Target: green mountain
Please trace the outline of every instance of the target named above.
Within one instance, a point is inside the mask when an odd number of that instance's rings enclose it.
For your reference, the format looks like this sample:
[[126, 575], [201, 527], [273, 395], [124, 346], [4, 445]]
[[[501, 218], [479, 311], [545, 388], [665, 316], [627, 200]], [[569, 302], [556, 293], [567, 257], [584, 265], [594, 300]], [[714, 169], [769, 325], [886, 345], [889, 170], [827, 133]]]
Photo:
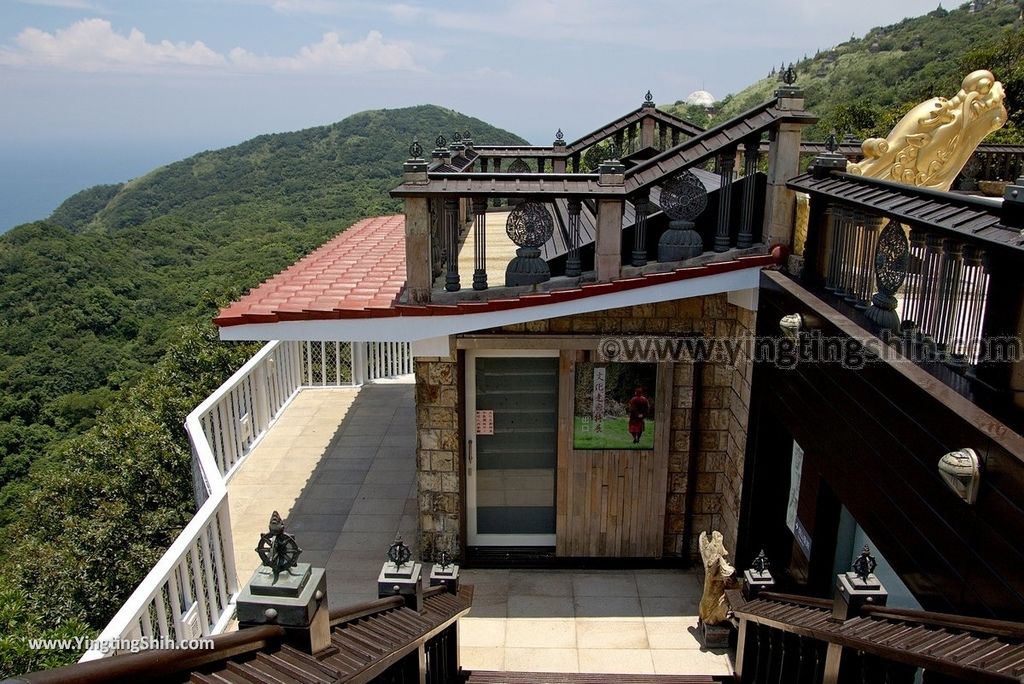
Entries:
[[[78, 633], [103, 626], [182, 526], [191, 512], [189, 451], [182, 426], [184, 415], [252, 352], [252, 346], [221, 345], [208, 322], [216, 308], [285, 267], [363, 217], [402, 210], [386, 191], [398, 184], [411, 141], [461, 131], [492, 143], [525, 144], [523, 138], [437, 105], [359, 113], [332, 125], [258, 137], [228, 149], [203, 152], [126, 183], [93, 187], [68, 198], [47, 220], [18, 226], [0, 236], [0, 532], [17, 541], [0, 552], [0, 604], [0, 633], [29, 635]], [[33, 653], [18, 639], [0, 639], [0, 677], [75, 657], [75, 653]]]
[[[924, 16], [906, 19], [889, 26], [873, 28], [865, 36], [824, 48], [796, 63], [797, 85], [804, 89], [807, 108], [822, 118], [807, 134], [813, 139], [823, 139], [830, 131], [860, 137], [885, 134], [914, 105], [936, 95], [951, 97], [956, 94], [965, 75], [974, 69], [987, 68], [1005, 85], [1010, 121], [1004, 129], [990, 136], [989, 141], [1024, 142], [1024, 38], [1021, 28], [1024, 5], [1023, 0], [975, 0], [948, 12], [940, 7]], [[779, 86], [778, 66], [769, 75], [719, 102], [710, 123], [722, 122], [768, 99]], [[672, 113], [697, 120], [708, 114], [681, 101], [665, 108]]]

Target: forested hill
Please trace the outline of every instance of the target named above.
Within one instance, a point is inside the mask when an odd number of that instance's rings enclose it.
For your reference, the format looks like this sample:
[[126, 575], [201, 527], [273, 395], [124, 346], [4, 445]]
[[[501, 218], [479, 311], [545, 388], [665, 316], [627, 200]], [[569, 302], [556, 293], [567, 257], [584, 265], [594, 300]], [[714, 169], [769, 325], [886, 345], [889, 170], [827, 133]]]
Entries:
[[80, 192], [63, 203], [47, 221], [18, 226], [0, 237], [0, 488], [20, 478], [53, 440], [80, 432], [110, 400], [112, 392], [128, 384], [163, 353], [181, 323], [208, 319], [216, 306], [281, 269], [363, 216], [400, 210], [387, 193], [398, 182], [411, 139], [432, 140], [439, 132], [470, 131], [478, 142], [523, 143], [521, 138], [477, 120], [434, 105], [363, 112], [335, 124], [288, 133], [263, 135], [233, 147], [200, 153], [124, 184], [99, 186]]
[[[914, 105], [936, 95], [951, 97], [958, 92], [962, 79], [970, 70], [989, 68], [1005, 86], [1010, 120], [1008, 125], [988, 139], [994, 142], [1024, 142], [1024, 35], [1021, 24], [1024, 0], [978, 0], [973, 11], [971, 2], [950, 11], [940, 7], [924, 16], [905, 19], [896, 24], [872, 29], [864, 36], [833, 46], [810, 46], [808, 55], [794, 65], [798, 73], [797, 84], [805, 91], [806, 107], [822, 119], [807, 135], [822, 140], [830, 131], [860, 137], [885, 134]], [[716, 108], [712, 122], [725, 121], [770, 98], [779, 84], [777, 65], [767, 76], [737, 93], [723, 98]], [[697, 121], [702, 113], [680, 102], [665, 109]]]
[[258, 137], [234, 147], [199, 154], [120, 185], [97, 186], [70, 197], [47, 220], [19, 226], [0, 236], [0, 534], [17, 541], [0, 555], [0, 659], [0, 677], [73, 659], [77, 654], [33, 652], [14, 635], [77, 634], [103, 626], [188, 519], [192, 508], [188, 447], [182, 427], [183, 416], [224, 379], [252, 349], [219, 344], [209, 322], [217, 307], [282, 269], [362, 217], [401, 209], [386, 193], [398, 183], [412, 138], [431, 142], [438, 133], [469, 132], [481, 143], [525, 144], [520, 137], [436, 105], [359, 113], [332, 125]]

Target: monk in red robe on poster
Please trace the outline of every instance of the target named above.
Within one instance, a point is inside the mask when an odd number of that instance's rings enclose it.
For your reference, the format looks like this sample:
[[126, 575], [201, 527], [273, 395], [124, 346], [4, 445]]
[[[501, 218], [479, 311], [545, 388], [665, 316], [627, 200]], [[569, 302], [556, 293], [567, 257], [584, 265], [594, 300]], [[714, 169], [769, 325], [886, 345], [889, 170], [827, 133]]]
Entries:
[[629, 401], [627, 406], [629, 415], [628, 430], [633, 438], [633, 444], [639, 444], [640, 440], [645, 428], [645, 418], [650, 414], [650, 402], [644, 395], [643, 388], [639, 386], [635, 388], [634, 395]]

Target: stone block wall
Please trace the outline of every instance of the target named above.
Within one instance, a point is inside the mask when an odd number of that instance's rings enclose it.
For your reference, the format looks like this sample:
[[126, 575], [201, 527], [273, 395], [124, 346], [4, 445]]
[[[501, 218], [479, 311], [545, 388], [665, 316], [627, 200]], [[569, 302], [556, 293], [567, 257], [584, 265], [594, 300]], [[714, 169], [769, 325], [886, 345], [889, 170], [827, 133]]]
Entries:
[[441, 550], [451, 549], [457, 553], [460, 548], [460, 483], [462, 468], [460, 461], [461, 425], [458, 413], [459, 393], [462, 383], [455, 358], [417, 357], [414, 362], [416, 385], [417, 469], [419, 519], [418, 558], [432, 561]]
[[[729, 550], [734, 551], [737, 533], [750, 391], [751, 361], [743, 352], [736, 367], [721, 357], [704, 363], [700, 406], [693, 406], [693, 364], [676, 362], [671, 380], [673, 390], [668, 461], [668, 479], [663, 555], [699, 557], [695, 541], [702, 530], [721, 530]], [[462, 382], [454, 359], [416, 359], [419, 500], [421, 555], [426, 559], [441, 544], [457, 541], [461, 502], [459, 484], [464, 468], [459, 459], [462, 426], [457, 415]], [[688, 335], [699, 334], [709, 338], [732, 338], [753, 332], [755, 313], [729, 304], [725, 294], [643, 305], [531, 322], [487, 331], [507, 335]], [[690, 549], [683, 549], [683, 528], [688, 499], [692, 499], [692, 541]], [[693, 425], [699, 425], [694, 483], [688, 481]]]

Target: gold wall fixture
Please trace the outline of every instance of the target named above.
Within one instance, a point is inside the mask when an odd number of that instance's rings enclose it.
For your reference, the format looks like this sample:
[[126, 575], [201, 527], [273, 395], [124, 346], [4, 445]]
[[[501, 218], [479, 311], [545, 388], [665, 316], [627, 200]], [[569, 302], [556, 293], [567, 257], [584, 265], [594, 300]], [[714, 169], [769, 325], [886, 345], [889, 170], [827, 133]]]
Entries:
[[862, 143], [864, 161], [849, 164], [846, 170], [850, 173], [939, 190], [947, 191], [978, 145], [988, 134], [1002, 127], [1007, 119], [1003, 88], [990, 71], [978, 70], [966, 76], [957, 95], [950, 99], [935, 97], [918, 104], [897, 124], [886, 138], [869, 138]]

